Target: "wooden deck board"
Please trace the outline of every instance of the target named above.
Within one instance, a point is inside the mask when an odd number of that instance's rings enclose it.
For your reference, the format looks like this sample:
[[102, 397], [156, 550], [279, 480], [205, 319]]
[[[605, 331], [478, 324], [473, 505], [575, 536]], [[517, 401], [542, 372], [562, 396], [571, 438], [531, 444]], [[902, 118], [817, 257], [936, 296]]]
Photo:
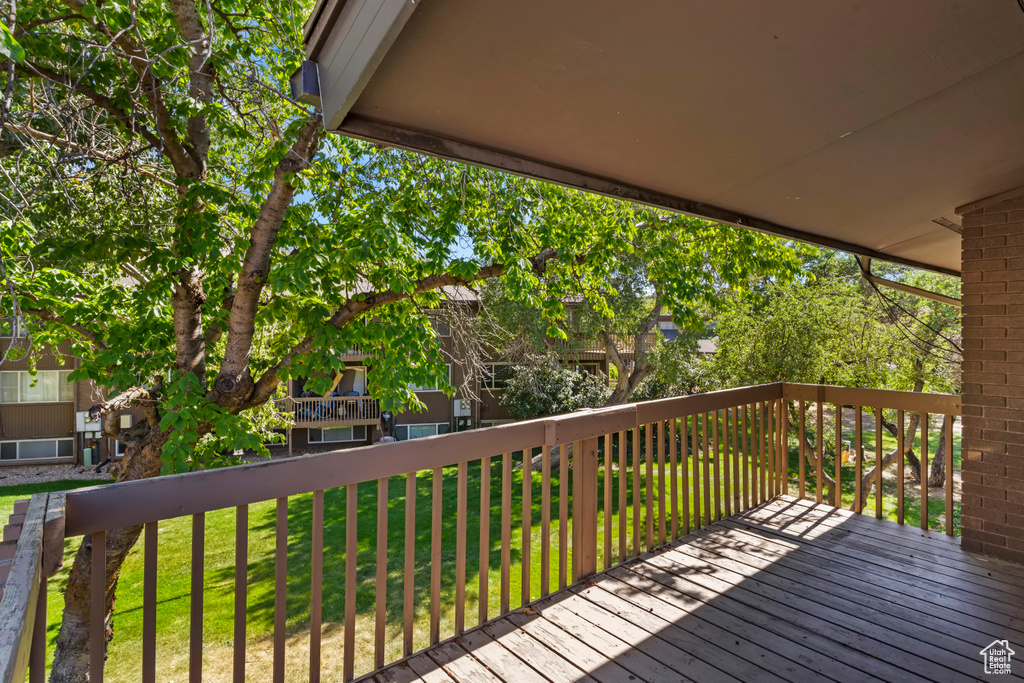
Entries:
[[[845, 518], [836, 516], [818, 523], [812, 537], [825, 541], [842, 541], [843, 545], [854, 550], [876, 554], [879, 558], [930, 570], [935, 573], [948, 575], [959, 584], [963, 582], [971, 587], [977, 585], [1002, 591], [1017, 597], [1024, 597], [1024, 579], [1007, 573], [1004, 567], [993, 567], [991, 563], [964, 553], [957, 547], [925, 540], [903, 539], [898, 526], [882, 521], [882, 527], [875, 524], [864, 524], [864, 515], [851, 515]], [[815, 523], [802, 519], [813, 511], [800, 512], [800, 509], [772, 512], [768, 508], [749, 513], [749, 518], [760, 526], [770, 526], [788, 531], [799, 531]], [[897, 528], [882, 530], [886, 525]], [[738, 522], [748, 517], [742, 514]]]
[[[781, 496], [744, 513], [721, 520], [664, 547], [549, 596], [524, 609], [488, 623], [375, 674], [380, 683], [464, 683], [482, 681], [497, 683], [610, 683], [680, 681], [929, 681], [936, 683], [985, 679], [980, 650], [995, 640], [1009, 639], [1012, 649], [1024, 649], [1024, 567], [963, 552], [955, 538]], [[1016, 662], [1010, 680], [1024, 680], [1024, 663]]]
[[[740, 559], [761, 569], [802, 583], [816, 594], [831, 595], [837, 578], [841, 578], [842, 584], [851, 591], [847, 597], [869, 608], [890, 613], [906, 620], [926, 625], [933, 633], [976, 644], [979, 649], [991, 642], [985, 639], [992, 625], [965, 615], [889, 589], [869, 577], [839, 573], [829, 564], [818, 564], [787, 556], [785, 546], [772, 547], [772, 539], [765, 536], [749, 535], [743, 530], [730, 532], [729, 538], [745, 544], [747, 551]], [[693, 547], [706, 548], [713, 552], [721, 548], [722, 534], [706, 543], [696, 540]]]

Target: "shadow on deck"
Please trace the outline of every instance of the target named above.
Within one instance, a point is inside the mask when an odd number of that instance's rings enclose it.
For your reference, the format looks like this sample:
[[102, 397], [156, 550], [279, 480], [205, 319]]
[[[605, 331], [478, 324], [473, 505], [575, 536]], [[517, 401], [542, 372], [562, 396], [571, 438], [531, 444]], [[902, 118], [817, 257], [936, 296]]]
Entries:
[[[937, 683], [986, 679], [981, 650], [996, 640], [1005, 640], [1024, 657], [1024, 567], [963, 552], [956, 539], [782, 496], [742, 514], [725, 519], [666, 546], [443, 643], [365, 679], [386, 683], [414, 682], [435, 683], [557, 683], [581, 681], [608, 683], [680, 681], [930, 681]], [[1007, 678], [1024, 680], [1022, 661]]]

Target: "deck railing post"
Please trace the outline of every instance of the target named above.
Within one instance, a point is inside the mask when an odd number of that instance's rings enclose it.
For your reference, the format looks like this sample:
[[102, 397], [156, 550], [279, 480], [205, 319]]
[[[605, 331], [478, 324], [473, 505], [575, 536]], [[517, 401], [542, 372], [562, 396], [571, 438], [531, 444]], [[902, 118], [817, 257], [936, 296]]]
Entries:
[[587, 576], [597, 572], [598, 484], [598, 437], [583, 440], [580, 452], [574, 455], [576, 459], [574, 475], [580, 477], [579, 493], [581, 498], [573, 501], [573, 522], [579, 526], [579, 548], [574, 548], [574, 553], [579, 552], [579, 577]]

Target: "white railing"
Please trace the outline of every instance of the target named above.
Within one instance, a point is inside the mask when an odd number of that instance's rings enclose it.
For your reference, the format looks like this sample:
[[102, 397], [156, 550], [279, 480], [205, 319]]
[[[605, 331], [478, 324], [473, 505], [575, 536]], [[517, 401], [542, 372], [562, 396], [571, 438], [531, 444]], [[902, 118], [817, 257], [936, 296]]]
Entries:
[[372, 397], [362, 396], [343, 397], [284, 398], [274, 401], [278, 412], [291, 417], [295, 427], [321, 427], [376, 424], [381, 416], [379, 402]]

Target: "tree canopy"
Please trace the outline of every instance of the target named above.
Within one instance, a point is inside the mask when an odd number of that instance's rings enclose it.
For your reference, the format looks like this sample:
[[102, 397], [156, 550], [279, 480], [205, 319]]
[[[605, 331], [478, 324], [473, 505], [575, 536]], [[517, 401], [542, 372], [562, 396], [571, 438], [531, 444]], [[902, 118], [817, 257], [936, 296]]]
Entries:
[[[914, 391], [958, 392], [960, 311], [946, 304], [889, 289], [875, 289], [862, 280], [854, 258], [818, 251], [810, 252], [804, 272], [807, 281], [771, 284], [760, 296], [731, 302], [713, 322], [719, 345], [712, 374], [720, 387], [783, 381]], [[959, 297], [959, 282], [953, 278], [885, 265], [887, 278], [952, 297]]]
[[[368, 387], [387, 409], [418, 404], [408, 385], [436, 384], [446, 371], [426, 314], [441, 302], [443, 289], [499, 278], [507, 295], [533, 308], [557, 336], [568, 298], [577, 297], [598, 315], [612, 315], [611, 303], [644, 240], [659, 239], [658, 258], [647, 266], [667, 305], [684, 318], [694, 301], [713, 299], [719, 279], [749, 269], [786, 275], [797, 265], [779, 258], [779, 243], [738, 230], [724, 231], [602, 197], [327, 135], [319, 112], [289, 99], [288, 79], [304, 58], [300, 29], [311, 3], [172, 0], [142, 3], [41, 0], [16, 5], [2, 43], [9, 60], [0, 108], [0, 210], [4, 224], [0, 244], [4, 275], [3, 316], [24, 316], [36, 356], [47, 346], [68, 342], [79, 363], [74, 376], [94, 380], [109, 397], [91, 411], [128, 448], [116, 475], [122, 480], [231, 463], [221, 455], [242, 447], [260, 450], [273, 413], [265, 406], [289, 377], [327, 378], [343, 365], [342, 352], [355, 345], [368, 352]], [[53, 680], [81, 679], [90, 549], [83, 544], [69, 579], [64, 622], [58, 640]], [[108, 610], [112, 609], [118, 568], [139, 535], [136, 527], [107, 534]], [[132, 430], [120, 429], [117, 414], [132, 408], [145, 416]], [[713, 270], [705, 266], [708, 252], [723, 257]]]

